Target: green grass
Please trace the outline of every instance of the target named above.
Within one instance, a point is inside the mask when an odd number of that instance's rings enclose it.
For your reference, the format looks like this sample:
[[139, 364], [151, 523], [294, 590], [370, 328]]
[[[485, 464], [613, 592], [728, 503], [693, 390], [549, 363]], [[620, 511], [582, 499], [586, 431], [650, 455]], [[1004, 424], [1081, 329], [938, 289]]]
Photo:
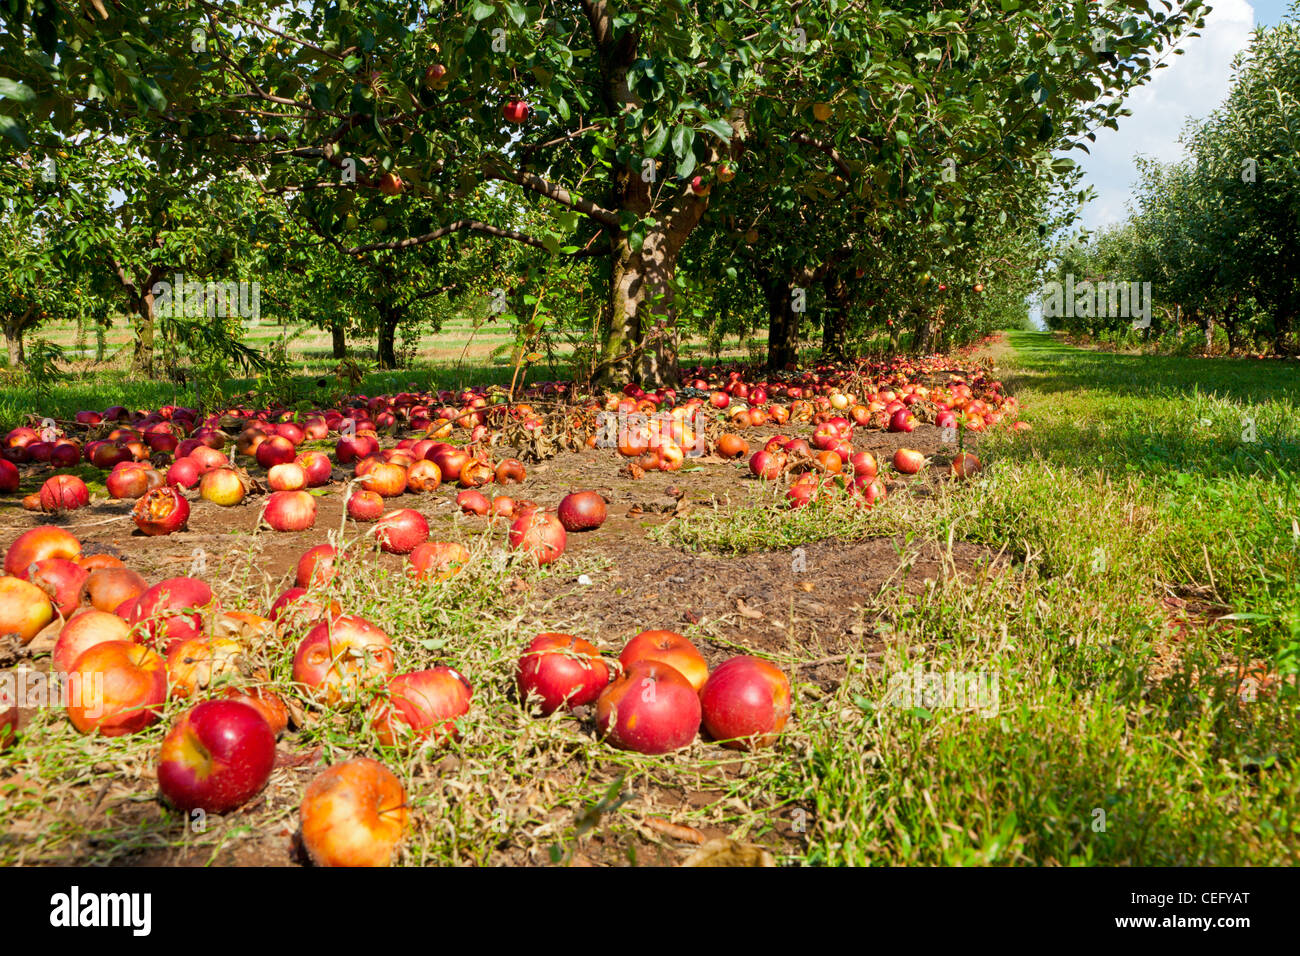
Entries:
[[[1044, 334], [1012, 333], [1002, 372], [1026, 408], [1032, 433], [993, 435], [981, 448], [987, 472], [966, 486], [928, 497], [896, 494], [870, 514], [833, 506], [785, 514], [759, 509], [740, 517], [700, 513], [670, 525], [665, 536], [684, 546], [724, 552], [786, 547], [829, 536], [897, 535], [981, 543], [1014, 556], [1012, 571], [974, 581], [947, 576], [919, 597], [897, 592], [872, 611], [889, 650], [879, 664], [864, 658], [830, 702], [799, 714], [809, 759], [793, 763], [781, 793], [816, 806], [810, 863], [1294, 864], [1300, 835], [1296, 673], [1300, 659], [1300, 541], [1296, 484], [1299, 369], [1274, 363], [1117, 356], [1064, 348]], [[926, 671], [997, 677], [1001, 701], [993, 719], [950, 708], [884, 706], [891, 683], [918, 664]], [[1260, 659], [1283, 678], [1273, 690], [1242, 701], [1236, 680], [1218, 676], [1225, 667]], [[1171, 633], [1165, 598], [1188, 599], [1193, 611], [1182, 639]], [[1242, 419], [1254, 419], [1253, 441], [1243, 440]]]

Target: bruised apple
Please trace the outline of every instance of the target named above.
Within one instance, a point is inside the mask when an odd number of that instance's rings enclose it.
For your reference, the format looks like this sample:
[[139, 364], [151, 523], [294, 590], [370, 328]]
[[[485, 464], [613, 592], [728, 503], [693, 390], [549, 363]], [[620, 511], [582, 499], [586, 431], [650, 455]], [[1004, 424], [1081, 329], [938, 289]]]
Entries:
[[302, 844], [315, 865], [326, 867], [388, 866], [404, 832], [408, 816], [405, 793], [397, 777], [379, 762], [368, 758], [355, 758], [327, 769], [308, 785], [300, 809]]
[[458, 737], [456, 719], [468, 712], [473, 691], [466, 678], [457, 671], [448, 667], [437, 668], [394, 676], [388, 681], [386, 696], [377, 698], [371, 712], [371, 724], [379, 741], [389, 747], [428, 741], [439, 744]]

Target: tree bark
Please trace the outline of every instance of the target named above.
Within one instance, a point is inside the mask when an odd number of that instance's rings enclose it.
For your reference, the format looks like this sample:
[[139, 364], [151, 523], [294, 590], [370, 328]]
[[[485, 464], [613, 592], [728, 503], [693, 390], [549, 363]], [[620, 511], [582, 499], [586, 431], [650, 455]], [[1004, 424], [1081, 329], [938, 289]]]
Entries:
[[919, 316], [915, 326], [911, 345], [911, 353], [916, 354], [925, 354], [931, 352], [934, 335], [933, 323], [930, 316], [928, 314]]
[[347, 358], [347, 349], [344, 325], [340, 321], [336, 321], [331, 324], [332, 344], [332, 355], [335, 360], [341, 360]]
[[386, 304], [380, 308], [380, 318], [378, 334], [378, 361], [380, 369], [394, 369], [398, 366], [395, 351], [395, 333], [400, 316], [400, 310], [391, 305]]
[[146, 378], [154, 378], [154, 353], [155, 331], [154, 297], [151, 282], [146, 288], [144, 294], [138, 297], [135, 308], [138, 318], [132, 368]]
[[795, 310], [797, 284], [789, 279], [772, 277], [764, 283], [769, 315], [767, 370], [775, 372], [797, 368], [800, 325], [803, 313]]
[[24, 364], [23, 345], [23, 335], [21, 330], [15, 332], [7, 324], [4, 330], [8, 354], [8, 361], [10, 369], [15, 369]]
[[846, 357], [849, 304], [849, 288], [846, 276], [842, 271], [831, 270], [824, 279], [826, 302], [824, 309], [822, 350], [824, 358], [835, 361], [843, 361]]

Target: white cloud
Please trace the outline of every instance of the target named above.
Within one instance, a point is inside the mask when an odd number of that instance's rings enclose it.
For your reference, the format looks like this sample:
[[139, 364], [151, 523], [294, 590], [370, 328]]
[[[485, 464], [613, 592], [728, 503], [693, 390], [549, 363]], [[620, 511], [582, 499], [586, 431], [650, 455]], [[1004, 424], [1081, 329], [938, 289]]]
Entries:
[[1166, 57], [1167, 67], [1156, 72], [1151, 82], [1132, 93], [1125, 102], [1133, 115], [1119, 119], [1119, 130], [1100, 129], [1090, 155], [1074, 152], [1086, 174], [1085, 182], [1093, 186], [1098, 197], [1082, 211], [1083, 226], [1092, 229], [1120, 222], [1127, 217], [1127, 207], [1137, 176], [1135, 156], [1148, 156], [1163, 162], [1174, 162], [1184, 154], [1178, 138], [1188, 117], [1203, 118], [1226, 98], [1231, 79], [1231, 65], [1236, 54], [1247, 47], [1257, 18], [1252, 5], [1244, 0], [1216, 0], [1200, 36], [1183, 43], [1184, 55]]

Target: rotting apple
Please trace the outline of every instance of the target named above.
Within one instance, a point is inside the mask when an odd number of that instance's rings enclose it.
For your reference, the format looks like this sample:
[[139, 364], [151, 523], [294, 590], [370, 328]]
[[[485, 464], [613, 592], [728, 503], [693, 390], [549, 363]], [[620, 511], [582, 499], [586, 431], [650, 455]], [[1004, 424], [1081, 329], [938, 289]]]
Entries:
[[398, 778], [381, 763], [369, 758], [356, 758], [331, 767], [316, 777], [307, 787], [300, 809], [302, 845], [315, 865], [325, 867], [388, 866], [403, 835], [409, 814], [405, 793]]
[[138, 500], [132, 511], [132, 517], [138, 529], [147, 536], [160, 536], [186, 529], [190, 511], [190, 504], [174, 486], [165, 485], [150, 491]]

